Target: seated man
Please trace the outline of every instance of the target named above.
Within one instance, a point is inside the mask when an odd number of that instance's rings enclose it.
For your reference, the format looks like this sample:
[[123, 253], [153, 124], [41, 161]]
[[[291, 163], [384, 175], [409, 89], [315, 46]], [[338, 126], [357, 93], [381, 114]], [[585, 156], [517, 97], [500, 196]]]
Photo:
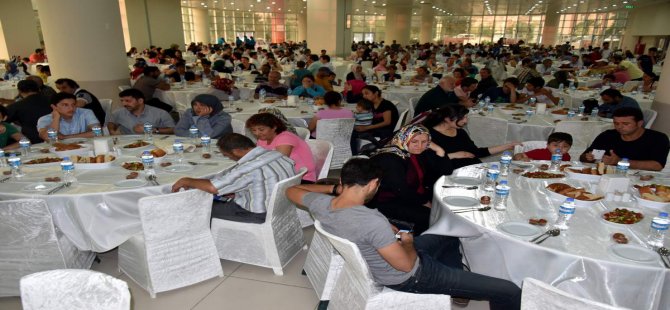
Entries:
[[0, 106], [0, 150], [4, 150], [17, 149], [19, 146], [19, 141], [24, 137], [18, 129], [10, 123], [5, 121], [8, 114], [7, 110], [4, 106]]
[[417, 73], [413, 78], [412, 76], [411, 82], [418, 83], [432, 83], [432, 77], [429, 72], [427, 68], [423, 66], [416, 68], [416, 73]]
[[39, 85], [34, 81], [29, 79], [17, 82], [17, 87], [21, 100], [7, 107], [8, 112], [6, 121], [15, 123], [21, 126], [21, 133], [29, 139], [34, 144], [43, 142], [39, 135], [37, 128], [37, 121], [43, 116], [50, 114], [52, 110], [49, 102], [50, 98], [45, 97], [39, 93]]
[[485, 92], [482, 97], [484, 98], [489, 97], [491, 102], [498, 103], [518, 103], [519, 94], [517, 90], [519, 86], [519, 80], [514, 77], [510, 77], [505, 79], [502, 86], [492, 88]]
[[130, 88], [119, 93], [120, 100], [125, 109], [116, 110], [109, 119], [107, 124], [110, 134], [114, 135], [125, 134], [140, 134], [144, 133], [144, 124], [148, 122], [153, 125], [153, 130], [155, 134], [173, 134], [175, 125], [174, 121], [168, 113], [161, 109], [150, 106], [145, 104], [144, 97], [141, 91]]
[[470, 98], [470, 93], [476, 89], [478, 84], [477, 80], [471, 77], [466, 77], [461, 81], [461, 85], [455, 87], [454, 90], [455, 95], [459, 98], [459, 104], [469, 108], [475, 105], [477, 103]]
[[265, 89], [267, 97], [271, 97], [286, 98], [288, 90], [287, 86], [279, 82], [281, 78], [281, 73], [277, 71], [273, 71], [268, 74], [268, 81], [264, 83], [257, 86], [254, 94], [254, 98], [259, 98], [259, 93], [261, 89]]
[[159, 78], [161, 73], [157, 67], [149, 66], [144, 69], [144, 75], [137, 80], [133, 86], [133, 88], [141, 91], [146, 104], [169, 112], [173, 110], [172, 106], [161, 101], [157, 98], [154, 98], [155, 89], [166, 90], [170, 90], [170, 84]]
[[[295, 203], [307, 207], [315, 219], [319, 221], [325, 230], [339, 237], [345, 238], [356, 244], [367, 264], [375, 282], [395, 290], [414, 293], [435, 294], [445, 294], [462, 298], [488, 300], [492, 309], [520, 309], [521, 289], [511, 282], [470, 272], [463, 270], [462, 257], [459, 251], [460, 241], [455, 237], [427, 234], [415, 237], [410, 233], [400, 232], [400, 241], [394, 236], [398, 231], [378, 210], [368, 208], [364, 205], [376, 194], [382, 175], [382, 168], [371, 159], [351, 159], [344, 164], [339, 185], [299, 185], [289, 188], [286, 193], [287, 197]], [[340, 195], [334, 197], [325, 194]]]
[[534, 149], [526, 152], [515, 154], [513, 158], [515, 160], [521, 160], [525, 161], [536, 160], [551, 160], [552, 155], [558, 150], [560, 150], [562, 154], [562, 161], [570, 161], [571, 159], [569, 152], [573, 142], [572, 136], [570, 134], [561, 132], [555, 132], [550, 134], [547, 140], [547, 146], [544, 148]]
[[81, 88], [74, 80], [66, 78], [62, 78], [55, 81], [58, 91], [73, 94], [76, 98], [77, 107], [92, 110], [100, 124], [104, 124], [106, 116], [105, 112], [96, 96], [86, 90]]
[[478, 95], [485, 93], [489, 89], [497, 87], [498, 85], [494, 78], [491, 75], [491, 69], [487, 68], [483, 68], [479, 71], [480, 79], [475, 90], [470, 93], [470, 98], [476, 99]]
[[193, 82], [196, 80], [196, 76], [194, 72], [192, 70], [188, 70], [186, 66], [185, 62], [181, 61], [175, 65], [175, 70], [171, 75], [170, 73], [169, 77], [172, 82]]
[[252, 223], [265, 223], [266, 207], [270, 202], [271, 195], [275, 185], [279, 182], [295, 175], [293, 161], [276, 151], [267, 150], [261, 147], [257, 147], [248, 137], [234, 133], [228, 133], [218, 140], [217, 145], [222, 154], [228, 158], [237, 162], [234, 167], [210, 179], [180, 178], [172, 187], [173, 192], [183, 188], [187, 189], [196, 188], [217, 195], [234, 196], [223, 201], [215, 199], [212, 208], [212, 217], [234, 221]]
[[640, 109], [640, 107], [636, 100], [632, 98], [627, 96], [623, 96], [619, 90], [609, 88], [603, 91], [600, 94], [603, 104], [597, 108], [599, 108], [599, 115], [603, 117], [612, 118], [613, 112], [621, 108], [628, 107], [633, 108]]
[[599, 134], [588, 148], [581, 154], [580, 159], [583, 162], [593, 163], [597, 160], [592, 152], [595, 150], [602, 150], [606, 152], [602, 158], [602, 162], [608, 165], [616, 165], [623, 158], [629, 158], [631, 169], [660, 171], [664, 168], [670, 148], [670, 143], [667, 136], [663, 133], [643, 127], [643, 115], [640, 109], [626, 107], [615, 110], [613, 114], [613, 121], [615, 129], [605, 131]]
[[93, 126], [102, 126], [91, 110], [78, 107], [75, 96], [69, 93], [61, 92], [51, 97], [51, 104], [52, 112], [39, 118], [37, 124], [37, 128], [39, 133], [39, 137], [44, 141], [48, 141], [48, 129], [53, 127], [58, 133], [58, 139], [75, 138], [83, 137], [89, 138], [94, 136], [92, 130]]
[[435, 110], [449, 104], [456, 104], [460, 101], [454, 92], [455, 84], [455, 78], [447, 76], [440, 79], [439, 84], [435, 87], [423, 94], [419, 100], [414, 110], [415, 116], [427, 111]]

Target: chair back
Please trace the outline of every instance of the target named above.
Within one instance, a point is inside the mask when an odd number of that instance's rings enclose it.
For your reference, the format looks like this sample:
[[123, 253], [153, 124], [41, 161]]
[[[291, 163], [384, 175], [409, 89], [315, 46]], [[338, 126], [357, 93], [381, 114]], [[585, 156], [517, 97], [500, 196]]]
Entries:
[[307, 141], [310, 137], [311, 131], [310, 133], [309, 129], [302, 127], [295, 127], [296, 131], [298, 136]]
[[471, 116], [468, 121], [466, 129], [469, 133], [470, 137], [478, 147], [487, 147], [502, 144], [507, 141], [508, 121], [504, 119], [489, 117]]
[[246, 129], [245, 122], [234, 118], [232, 118], [231, 121], [231, 127], [233, 128], [233, 132], [236, 133], [244, 135], [246, 134]]
[[[99, 99], [99, 101], [105, 113], [106, 117], [110, 117], [112, 112], [112, 99]], [[100, 124], [103, 125], [105, 124]]]
[[77, 269], [61, 269], [35, 273], [24, 277], [20, 281], [22, 306], [24, 310], [55, 309], [82, 310], [94, 309], [101, 310], [130, 310], [130, 294], [127, 283], [106, 274], [94, 271]]
[[643, 109], [642, 112], [643, 112], [644, 122], [644, 127], [648, 129], [652, 126], [656, 118], [658, 113], [656, 111], [649, 109]]
[[627, 308], [617, 307], [579, 297], [573, 296], [550, 285], [541, 281], [531, 278], [524, 278], [522, 288], [521, 309], [524, 310], [548, 309], [559, 310], [586, 309], [595, 310], [622, 310]]
[[411, 97], [409, 100], [409, 107], [412, 115], [416, 114], [415, 113], [415, 109], [417, 105], [419, 100], [420, 100], [420, 97]]
[[639, 86], [642, 82], [643, 81], [626, 81], [622, 87], [622, 90], [625, 92], [630, 92], [632, 91]]
[[344, 162], [349, 159], [352, 155], [350, 144], [351, 134], [352, 136], [355, 120], [352, 118], [343, 118], [339, 119], [322, 119], [317, 121], [316, 132], [316, 139], [327, 141], [332, 143], [334, 147], [333, 158], [330, 166], [336, 169], [341, 168]]
[[536, 149], [542, 149], [547, 147], [547, 142], [545, 141], [537, 140], [535, 141], [525, 141], [520, 145], [515, 146], [514, 151], [515, 154], [519, 153], [523, 153]]
[[314, 161], [316, 168], [317, 180], [327, 178], [328, 176], [333, 156], [334, 148], [333, 144], [327, 141], [321, 140], [316, 140], [312, 139], [306, 141], [310, 148]]
[[279, 218], [287, 212], [296, 212], [293, 204], [287, 197], [285, 193], [289, 187], [300, 184], [303, 177], [306, 173], [307, 169], [303, 167], [295, 176], [283, 180], [279, 182], [274, 186], [267, 209], [267, 219], [274, 222], [278, 218]]
[[300, 127], [304, 128], [308, 128], [308, 125], [305, 119], [301, 118], [297, 118], [295, 117], [293, 118], [287, 118], [288, 122], [297, 128]]
[[361, 66], [364, 72], [366, 72], [366, 70], [371, 69], [373, 65], [373, 61], [362, 61], [361, 64]]
[[396, 131], [398, 130], [408, 123], [409, 120], [411, 120], [409, 117], [409, 110], [404, 110], [400, 115], [400, 116], [396, 124], [394, 131]]

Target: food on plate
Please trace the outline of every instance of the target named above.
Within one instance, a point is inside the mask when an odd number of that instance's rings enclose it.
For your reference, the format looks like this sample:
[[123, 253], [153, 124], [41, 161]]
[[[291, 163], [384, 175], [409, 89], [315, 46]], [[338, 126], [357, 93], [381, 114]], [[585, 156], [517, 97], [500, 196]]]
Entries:
[[649, 200], [657, 202], [670, 202], [670, 187], [665, 185], [655, 184], [644, 186], [636, 185], [634, 186], [638, 191], [640, 195], [643, 199]]
[[12, 172], [10, 171], [3, 171], [3, 175], [11, 175]]
[[559, 167], [559, 171], [565, 171], [565, 169], [572, 166], [573, 165], [567, 164], [563, 164], [565, 165], [562, 165]]
[[545, 171], [549, 169], [549, 165], [547, 164], [543, 164], [539, 166], [539, 169]]
[[525, 114], [523, 113], [513, 113], [512, 116], [518, 116], [516, 117], [521, 116], [525, 116]]
[[149, 143], [141, 140], [138, 140], [130, 144], [124, 146], [122, 147], [127, 149], [130, 148], [136, 148], [143, 147], [149, 145]]
[[42, 150], [41, 148], [39, 152], [42, 153], [48, 153], [51, 151], [47, 148], [43, 148]]
[[519, 174], [525, 171], [524, 169], [519, 168], [515, 168], [511, 171], [514, 172], [512, 173]]
[[166, 152], [163, 150], [159, 148], [155, 148], [157, 149], [153, 149], [149, 152], [155, 157], [162, 157], [166, 155]]
[[608, 166], [603, 163], [598, 163], [597, 167], [587, 167], [579, 169], [573, 168], [568, 169], [570, 172], [591, 175], [595, 175], [612, 174], [616, 173], [614, 166]]
[[529, 218], [529, 224], [539, 226], [545, 226], [547, 224], [547, 220], [545, 219], [540, 218], [540, 219], [531, 218], [530, 220]]
[[62, 151], [67, 151], [74, 150], [82, 148], [82, 146], [78, 144], [74, 143], [63, 143], [57, 142], [52, 145], [55, 147], [55, 151], [61, 152]]
[[587, 201], [593, 201], [602, 199], [604, 197], [601, 195], [597, 195], [589, 192], [582, 188], [576, 188], [564, 183], [553, 183], [545, 187], [549, 190], [564, 196], [573, 198], [578, 200]]
[[26, 165], [39, 164], [44, 164], [48, 163], [61, 162], [62, 160], [62, 158], [54, 157], [46, 157], [42, 158], [38, 158], [30, 160], [25, 163]]
[[45, 182], [60, 182], [61, 180], [61, 178], [59, 177], [45, 177]]
[[274, 103], [276, 100], [272, 98], [267, 98], [269, 99], [266, 99], [262, 102], [265, 103]]
[[617, 208], [612, 211], [607, 212], [602, 215], [605, 220], [609, 222], [621, 224], [634, 224], [640, 221], [644, 218], [643, 214], [623, 208]]
[[579, 119], [582, 121], [589, 121], [589, 117], [583, 117]]
[[639, 180], [642, 181], [649, 181], [653, 179], [655, 177], [652, 175], [640, 175]]
[[560, 115], [567, 115], [569, 110], [568, 108], [562, 108], [564, 109], [559, 109], [551, 111], [551, 114]]
[[552, 122], [557, 123], [561, 121], [562, 120], [557, 120], [559, 119], [555, 120]]
[[164, 162], [160, 163], [160, 166], [163, 167], [167, 167], [172, 165], [172, 163], [170, 162]]
[[203, 154], [202, 153], [202, 157], [206, 159], [207, 159], [211, 158], [211, 154], [207, 153]]
[[124, 162], [122, 165], [123, 168], [128, 170], [135, 171], [139, 171], [144, 169], [144, 165], [140, 162]]
[[587, 87], [585, 86], [581, 86], [576, 89], [578, 90], [587, 91], [591, 90]]
[[116, 159], [114, 156], [108, 154], [106, 155], [98, 155], [94, 157], [80, 156], [75, 155], [71, 157], [71, 159], [73, 163], [77, 163], [94, 164], [107, 163], [111, 162]]
[[127, 175], [126, 174], [126, 179], [136, 179], [139, 175], [139, 173], [137, 172], [132, 172]]
[[622, 233], [614, 233], [612, 236], [613, 240], [617, 243], [622, 244], [627, 244], [628, 242], [628, 238]]
[[527, 172], [522, 175], [523, 176], [528, 178], [547, 179], [558, 178], [562, 178], [566, 175], [555, 173], [550, 173], [542, 171], [537, 171], [533, 172]]
[[490, 204], [491, 200], [491, 197], [487, 196], [482, 196], [480, 199], [480, 203], [484, 205], [486, 205]]

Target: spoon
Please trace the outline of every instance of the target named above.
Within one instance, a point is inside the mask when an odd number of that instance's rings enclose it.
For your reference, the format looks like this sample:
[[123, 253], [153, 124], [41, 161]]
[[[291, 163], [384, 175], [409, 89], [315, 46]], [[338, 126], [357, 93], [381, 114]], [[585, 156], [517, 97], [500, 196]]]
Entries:
[[541, 238], [543, 236], [551, 233], [552, 230], [556, 230], [554, 229], [550, 229], [548, 230], [542, 234], [530, 240], [530, 242], [534, 242]]
[[558, 229], [554, 228], [554, 229], [549, 230], [547, 235], [542, 239], [536, 242], [536, 244], [540, 244], [550, 237], [555, 237], [560, 235], [560, 229]]
[[485, 207], [475, 208], [462, 209], [453, 211], [452, 212], [456, 214], [457, 213], [462, 213], [476, 211], [487, 211], [491, 209], [490, 205]]
[[666, 267], [666, 268], [670, 268], [670, 251], [669, 249], [664, 247], [659, 247], [661, 248], [658, 248], [657, 252], [661, 257], [661, 259]]

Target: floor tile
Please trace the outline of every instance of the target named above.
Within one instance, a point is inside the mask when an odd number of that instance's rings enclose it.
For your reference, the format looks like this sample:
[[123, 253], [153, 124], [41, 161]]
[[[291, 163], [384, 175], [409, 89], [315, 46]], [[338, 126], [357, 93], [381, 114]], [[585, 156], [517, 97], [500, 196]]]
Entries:
[[98, 253], [97, 255], [100, 260], [100, 263], [94, 262], [91, 267], [91, 270], [102, 272], [112, 276], [117, 277], [122, 274], [118, 269], [118, 250], [114, 248], [114, 250], [103, 253]]
[[0, 299], [0, 309], [5, 310], [18, 310], [22, 309], [20, 297], [3, 297], [1, 298]]
[[127, 282], [131, 292], [131, 305], [132, 309], [141, 310], [152, 310], [181, 309], [190, 309], [202, 300], [220, 284], [226, 279], [218, 277], [199, 283], [190, 286], [156, 294], [156, 298], [152, 299], [147, 291], [142, 288], [127, 276], [124, 274], [118, 277], [118, 278]]
[[232, 277], [229, 277], [203, 300], [192, 309], [197, 310], [253, 309], [294, 310], [299, 310], [303, 309], [310, 310], [314, 309], [318, 303], [318, 299], [312, 289], [303, 288], [292, 286], [276, 284]]
[[452, 310], [457, 310], [461, 309], [468, 310], [490, 310], [488, 301], [481, 301], [471, 300], [468, 306], [464, 308], [459, 307], [452, 304]]
[[231, 277], [248, 279], [287, 285], [297, 286], [311, 289], [312, 287], [306, 276], [302, 275], [302, 271], [308, 250], [301, 250], [298, 254], [283, 270], [283, 276], [276, 276], [271, 268], [268, 268], [245, 264], [242, 264], [236, 271], [231, 274]]

